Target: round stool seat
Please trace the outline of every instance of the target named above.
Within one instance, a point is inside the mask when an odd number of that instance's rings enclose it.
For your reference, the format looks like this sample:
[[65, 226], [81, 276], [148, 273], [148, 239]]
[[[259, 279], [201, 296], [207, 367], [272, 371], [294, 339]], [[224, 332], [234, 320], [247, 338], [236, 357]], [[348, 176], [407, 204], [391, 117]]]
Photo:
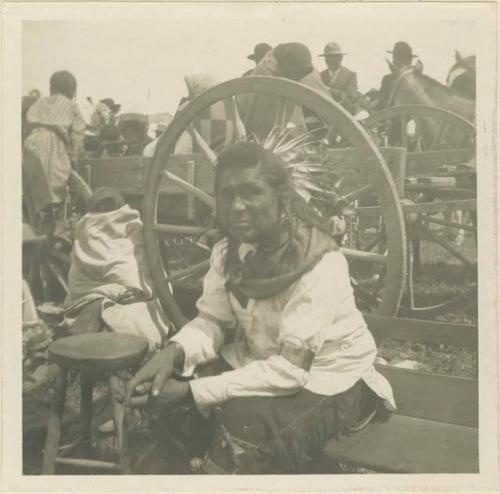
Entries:
[[115, 371], [139, 365], [148, 352], [148, 343], [146, 339], [135, 335], [104, 332], [105, 333], [89, 333], [65, 337], [57, 340], [48, 347], [51, 360], [64, 368], [80, 370], [86, 372], [92, 372]]

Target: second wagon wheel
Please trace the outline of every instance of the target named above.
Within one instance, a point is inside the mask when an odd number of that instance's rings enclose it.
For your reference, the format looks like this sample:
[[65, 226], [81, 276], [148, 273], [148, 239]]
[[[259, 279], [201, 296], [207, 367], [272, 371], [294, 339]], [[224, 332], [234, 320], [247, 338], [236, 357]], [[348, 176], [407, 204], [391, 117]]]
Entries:
[[86, 204], [92, 192], [89, 186], [77, 172], [72, 170], [68, 180], [69, 195], [57, 216], [55, 230], [42, 223], [39, 217], [33, 214], [33, 209], [28, 192], [23, 195], [23, 275], [27, 280], [37, 302], [63, 302], [69, 291], [67, 279], [70, 263], [70, 255], [73, 242], [73, 230], [76, 220], [86, 212]]
[[[378, 201], [376, 214], [384, 222], [386, 234], [386, 250], [382, 253], [370, 252], [370, 248], [343, 248], [349, 261], [380, 265], [384, 272], [384, 286], [378, 288], [376, 309], [379, 313], [392, 315], [396, 313], [404, 285], [406, 262], [406, 247], [403, 217], [393, 181], [382, 156], [364, 129], [340, 106], [302, 84], [279, 78], [267, 77], [246, 77], [227, 81], [205, 92], [180, 111], [159, 141], [146, 181], [143, 209], [145, 245], [148, 262], [156, 290], [163, 306], [176, 327], [180, 328], [186, 322], [186, 311], [181, 309], [182, 301], [178, 289], [187, 286], [201, 286], [200, 280], [208, 268], [208, 259], [215, 232], [210, 226], [216, 201], [213, 195], [213, 178], [218, 153], [224, 144], [254, 138], [278, 153], [278, 146], [270, 146], [271, 141], [282, 140], [281, 155], [293, 153], [293, 144], [301, 143], [302, 157], [296, 161], [288, 156], [288, 165], [307, 189], [316, 174], [337, 185], [339, 190], [329, 189], [331, 200], [339, 204], [341, 198], [346, 203], [368, 190], [375, 191]], [[352, 170], [362, 181], [354, 187], [355, 180], [346, 180], [352, 185], [346, 190], [342, 189], [346, 167], [331, 168], [325, 152], [321, 147], [323, 140], [313, 136], [333, 129], [350, 147], [340, 151], [350, 154], [349, 162], [357, 162], [359, 166]], [[223, 105], [227, 113], [226, 131], [222, 139], [214, 139], [214, 133], [207, 132], [207, 122], [199, 122], [217, 105]], [[190, 135], [201, 153], [193, 155], [174, 155], [180, 137]], [[264, 130], [255, 127], [256, 108], [263, 108], [269, 112], [270, 104], [274, 113], [274, 121]], [[298, 120], [314, 124], [315, 131], [298, 132]], [[318, 202], [311, 198], [319, 211], [328, 211], [329, 204]], [[315, 188], [311, 185], [310, 190], [313, 197]], [[296, 136], [287, 141], [287, 136]]]
[[363, 123], [380, 145], [400, 146], [407, 149], [403, 211], [406, 219], [408, 239], [408, 272], [407, 285], [401, 306], [401, 315], [415, 317], [432, 317], [459, 308], [474, 305], [477, 300], [477, 250], [475, 144], [475, 128], [472, 123], [460, 116], [444, 109], [425, 105], [402, 105], [385, 109], [370, 116]]

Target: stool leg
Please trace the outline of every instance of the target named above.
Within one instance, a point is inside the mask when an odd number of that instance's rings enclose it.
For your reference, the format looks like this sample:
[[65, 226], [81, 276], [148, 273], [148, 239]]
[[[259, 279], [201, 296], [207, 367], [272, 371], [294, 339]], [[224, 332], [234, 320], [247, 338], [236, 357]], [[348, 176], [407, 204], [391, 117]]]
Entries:
[[127, 452], [126, 435], [126, 407], [115, 399], [115, 393], [118, 393], [122, 384], [121, 378], [117, 376], [112, 376], [109, 380], [109, 386], [112, 405], [113, 419], [115, 431], [116, 444], [122, 473], [128, 473], [129, 469], [129, 460]]
[[42, 474], [47, 475], [52, 475], [56, 472], [54, 465], [58, 450], [61, 432], [61, 425], [64, 409], [67, 385], [67, 373], [61, 366], [54, 365], [55, 382], [53, 399], [48, 421], [45, 448], [43, 457]]
[[80, 377], [81, 395], [80, 412], [81, 432], [82, 438], [82, 442], [84, 446], [84, 453], [86, 456], [90, 453], [91, 445], [91, 425], [92, 417], [93, 395], [93, 384], [92, 379], [87, 375], [81, 372]]

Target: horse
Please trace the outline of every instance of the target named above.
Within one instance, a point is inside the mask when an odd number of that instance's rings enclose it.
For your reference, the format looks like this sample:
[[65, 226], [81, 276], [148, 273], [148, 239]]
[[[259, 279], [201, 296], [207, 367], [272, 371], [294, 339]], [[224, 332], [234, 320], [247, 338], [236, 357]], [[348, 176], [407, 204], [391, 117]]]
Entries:
[[457, 49], [455, 55], [455, 63], [449, 70], [446, 81], [448, 87], [458, 95], [471, 100], [476, 100], [476, 56], [474, 55], [463, 57]]
[[[458, 80], [471, 72], [472, 62], [457, 55], [455, 64], [450, 71], [449, 80], [452, 87], [448, 87], [429, 76], [423, 73], [423, 65], [420, 61], [415, 65], [405, 67], [397, 71], [390, 62], [388, 62], [394, 77], [388, 100], [388, 106], [396, 106], [414, 104], [421, 104], [439, 107], [454, 113], [471, 122], [475, 121], [475, 101], [460, 94], [457, 87], [463, 92], [465, 78], [459, 85]], [[419, 117], [412, 119], [413, 132], [419, 137], [412, 142], [417, 145], [411, 151], [420, 151], [464, 148], [472, 144], [470, 135], [465, 135], [462, 131], [433, 118]], [[390, 144], [398, 145], [401, 134], [401, 121], [393, 122], [389, 132], [389, 136], [394, 141]], [[418, 238], [411, 238], [414, 252], [414, 266], [417, 271], [421, 267], [420, 248], [420, 243]], [[466, 221], [462, 211], [453, 211], [445, 220], [459, 223]], [[463, 240], [465, 232], [461, 229], [456, 231], [454, 241], [458, 246]], [[462, 66], [467, 62], [469, 69], [467, 73]], [[474, 216], [471, 221], [476, 222]], [[467, 80], [471, 80], [468, 74]]]
[[[475, 102], [458, 94], [455, 90], [443, 84], [423, 73], [423, 65], [419, 63], [414, 66], [409, 66], [397, 71], [389, 64], [394, 75], [394, 80], [388, 100], [388, 106], [395, 106], [413, 104], [422, 104], [439, 107], [459, 115], [473, 123], [475, 119]], [[422, 150], [435, 149], [450, 149], [463, 147], [466, 136], [449, 126], [443, 127], [441, 122], [431, 118], [420, 118], [414, 122], [420, 137], [420, 143]]]

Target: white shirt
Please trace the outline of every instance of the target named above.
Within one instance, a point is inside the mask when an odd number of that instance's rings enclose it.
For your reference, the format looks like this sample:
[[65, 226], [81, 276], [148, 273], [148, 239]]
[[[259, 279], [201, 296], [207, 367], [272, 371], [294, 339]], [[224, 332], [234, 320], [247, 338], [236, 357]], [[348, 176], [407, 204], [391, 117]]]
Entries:
[[[219, 354], [235, 369], [216, 376], [204, 377], [191, 381], [191, 390], [200, 411], [234, 397], [249, 396], [276, 396], [290, 394], [304, 387], [314, 393], [324, 395], [334, 395], [349, 389], [361, 378], [383, 400], [388, 408], [395, 409], [392, 390], [387, 380], [375, 370], [373, 365], [377, 352], [375, 343], [361, 314], [355, 306], [353, 291], [349, 281], [347, 261], [340, 251], [328, 252], [317, 265], [280, 294], [265, 300], [250, 300], [245, 309], [225, 287], [227, 279], [223, 271], [223, 254], [226, 241], [220, 241], [213, 249], [210, 269], [205, 277], [203, 294], [196, 304], [200, 315], [188, 323], [171, 339], [183, 347], [185, 354], [183, 375], [191, 375], [197, 365], [217, 358]], [[311, 350], [315, 355], [311, 369], [307, 371], [294, 365], [278, 354], [280, 343], [297, 348]], [[224, 330], [236, 326], [236, 336], [234, 343], [224, 345]]]

